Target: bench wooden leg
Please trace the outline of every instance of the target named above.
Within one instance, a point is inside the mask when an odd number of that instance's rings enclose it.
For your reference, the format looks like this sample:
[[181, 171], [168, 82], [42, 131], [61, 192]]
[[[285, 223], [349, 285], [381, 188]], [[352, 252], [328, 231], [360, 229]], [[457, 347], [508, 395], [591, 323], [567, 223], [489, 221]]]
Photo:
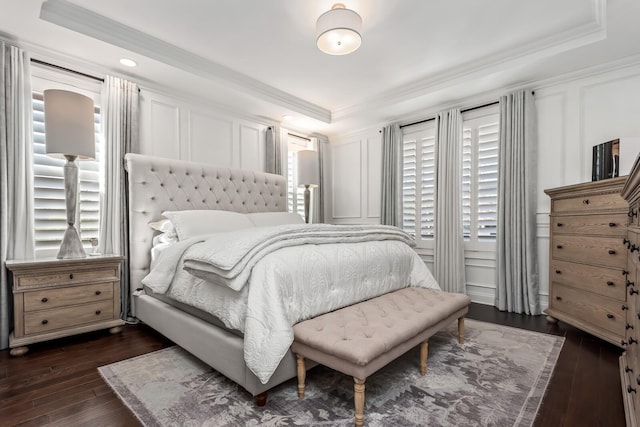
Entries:
[[300, 399], [304, 398], [305, 391], [306, 371], [305, 362], [304, 357], [299, 354], [296, 354], [297, 360], [297, 367], [298, 389], [298, 395]]
[[364, 422], [364, 412], [365, 390], [365, 380], [354, 377], [354, 392], [355, 414], [355, 426], [359, 427], [363, 426]]
[[425, 340], [420, 346], [420, 373], [423, 377], [426, 373], [427, 367], [428, 345], [428, 341]]
[[458, 320], [458, 334], [459, 344], [463, 344], [464, 342], [464, 317], [460, 317]]

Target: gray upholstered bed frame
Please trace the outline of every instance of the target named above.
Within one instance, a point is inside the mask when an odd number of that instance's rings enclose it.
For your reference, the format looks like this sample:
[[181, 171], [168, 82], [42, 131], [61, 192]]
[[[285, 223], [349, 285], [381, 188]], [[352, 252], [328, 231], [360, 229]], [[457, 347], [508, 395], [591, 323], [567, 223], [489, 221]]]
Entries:
[[259, 396], [258, 403], [263, 403], [265, 391], [296, 375], [295, 357], [290, 351], [267, 384], [262, 384], [244, 363], [243, 341], [241, 337], [148, 295], [136, 295], [135, 290], [142, 287], [141, 280], [149, 271], [151, 246], [154, 232], [147, 224], [160, 218], [164, 210], [215, 209], [247, 213], [254, 212], [287, 211], [286, 180], [281, 176], [259, 172], [225, 168], [190, 162], [153, 157], [136, 154], [127, 154], [125, 160], [128, 173], [129, 202], [130, 284], [133, 315], [243, 387], [255, 396]]

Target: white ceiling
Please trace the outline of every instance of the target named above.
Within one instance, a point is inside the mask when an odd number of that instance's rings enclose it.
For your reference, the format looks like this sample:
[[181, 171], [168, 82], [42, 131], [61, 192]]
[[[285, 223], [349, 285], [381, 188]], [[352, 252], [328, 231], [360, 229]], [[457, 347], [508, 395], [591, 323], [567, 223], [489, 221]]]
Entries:
[[[410, 116], [440, 105], [452, 104], [500, 89], [519, 86], [617, 60], [640, 61], [640, 1], [634, 0], [473, 0], [426, 1], [422, 0], [348, 0], [344, 3], [363, 17], [363, 46], [351, 55], [332, 56], [321, 53], [315, 46], [315, 20], [335, 2], [331, 0], [66, 0], [18, 0], [0, 0], [0, 36], [16, 40], [33, 52], [33, 57], [91, 72], [123, 74], [150, 88], [167, 86], [185, 94], [197, 96], [218, 107], [279, 121], [285, 113], [296, 117], [289, 126], [331, 135]], [[129, 70], [117, 62], [123, 55], [136, 60], [139, 66]]]

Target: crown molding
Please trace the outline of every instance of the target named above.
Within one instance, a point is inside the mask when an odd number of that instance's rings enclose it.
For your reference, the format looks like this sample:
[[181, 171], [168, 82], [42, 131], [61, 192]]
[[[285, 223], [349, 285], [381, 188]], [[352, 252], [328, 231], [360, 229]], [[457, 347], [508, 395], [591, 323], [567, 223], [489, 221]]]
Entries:
[[40, 13], [41, 19], [88, 36], [148, 57], [208, 79], [213, 79], [231, 85], [236, 89], [268, 102], [276, 104], [325, 123], [332, 123], [332, 114], [329, 110], [283, 91], [217, 63], [190, 52], [84, 8], [64, 0], [46, 0], [42, 5]]
[[606, 38], [606, 8], [607, 0], [591, 0], [591, 21], [541, 39], [488, 56], [481, 60], [466, 63], [461, 65], [376, 95], [356, 104], [340, 108], [333, 111], [333, 120], [337, 121], [388, 105], [397, 104], [472, 80], [487, 76], [499, 71], [516, 67], [550, 56], [602, 40]]

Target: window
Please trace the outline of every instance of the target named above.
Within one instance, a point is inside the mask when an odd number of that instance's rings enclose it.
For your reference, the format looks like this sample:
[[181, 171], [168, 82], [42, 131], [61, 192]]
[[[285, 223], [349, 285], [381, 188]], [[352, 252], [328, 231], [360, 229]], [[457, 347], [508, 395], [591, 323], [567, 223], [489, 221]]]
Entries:
[[[297, 187], [296, 176], [297, 178], [297, 166], [295, 160], [296, 158], [295, 153], [302, 150], [311, 150], [313, 149], [311, 141], [304, 138], [289, 134], [288, 139], [287, 177], [287, 183], [288, 189], [287, 193], [288, 209], [289, 212], [297, 212], [304, 218], [304, 188]], [[313, 190], [311, 193], [311, 197], [313, 200]], [[312, 201], [310, 205], [314, 205]]]
[[[499, 129], [499, 116], [497, 106], [480, 109], [463, 114], [462, 201], [464, 238], [470, 244], [495, 241], [497, 216], [498, 137]], [[429, 246], [429, 240], [434, 238], [435, 172], [435, 146], [436, 120], [403, 128], [403, 191], [402, 195], [403, 229], [414, 236], [418, 245]]]
[[[64, 232], [67, 228], [63, 167], [67, 160], [53, 158], [46, 155], [45, 145], [43, 93], [33, 91], [32, 98], [33, 124], [34, 192], [35, 220], [35, 244], [37, 256], [55, 256], [59, 249]], [[99, 159], [101, 154], [100, 133], [100, 109], [96, 106], [94, 114], [96, 145], [96, 159], [91, 161], [78, 161], [79, 173], [79, 197], [77, 221], [75, 225], [86, 248], [90, 248], [89, 239], [99, 237], [100, 175]]]

